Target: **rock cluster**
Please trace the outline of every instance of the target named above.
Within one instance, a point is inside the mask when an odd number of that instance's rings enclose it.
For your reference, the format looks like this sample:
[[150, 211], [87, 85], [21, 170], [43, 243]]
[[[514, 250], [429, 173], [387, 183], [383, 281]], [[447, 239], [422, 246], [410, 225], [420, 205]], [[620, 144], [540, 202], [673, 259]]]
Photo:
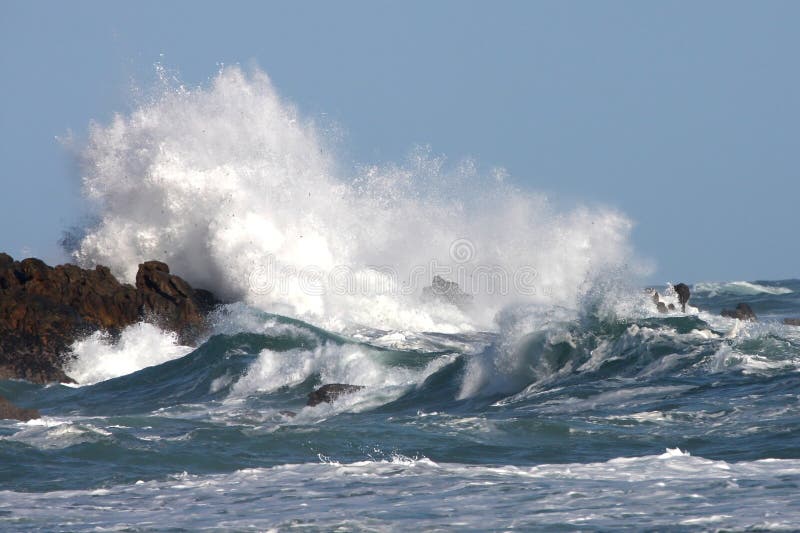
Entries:
[[120, 283], [105, 266], [98, 266], [93, 269], [85, 269], [69, 264], [52, 267], [35, 258], [16, 261], [7, 254], [0, 253], [0, 379], [19, 378], [39, 383], [72, 381], [62, 370], [71, 344], [76, 340], [97, 330], [117, 334], [125, 327], [143, 320], [156, 321], [162, 328], [177, 332], [184, 343], [192, 343], [204, 331], [207, 314], [217, 302], [211, 292], [194, 289], [180, 277], [170, 274], [168, 265], [157, 261], [149, 261], [139, 265], [135, 286]]
[[[661, 296], [655, 288], [646, 288], [646, 292], [650, 294], [654, 304], [656, 305], [658, 311], [663, 314], [666, 313], [676, 311], [675, 305], [661, 300]], [[681, 307], [682, 312], [686, 313], [686, 306], [691, 296], [690, 288], [685, 283], [681, 283], [672, 286], [672, 290], [677, 295], [679, 304]]]

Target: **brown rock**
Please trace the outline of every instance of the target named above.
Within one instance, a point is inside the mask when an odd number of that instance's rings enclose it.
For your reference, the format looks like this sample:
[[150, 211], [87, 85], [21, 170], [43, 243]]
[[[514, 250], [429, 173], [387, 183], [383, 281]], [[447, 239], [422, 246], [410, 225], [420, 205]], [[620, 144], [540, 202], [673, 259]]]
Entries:
[[40, 414], [38, 410], [21, 408], [11, 403], [4, 397], [0, 396], [0, 419], [13, 419], [23, 421], [40, 418]]
[[796, 326], [800, 326], [800, 318], [785, 318], [782, 322], [786, 325]]
[[307, 406], [314, 406], [324, 402], [327, 403], [331, 403], [339, 397], [343, 395], [358, 391], [364, 388], [363, 386], [344, 384], [326, 384], [311, 392], [308, 396]]
[[71, 381], [61, 369], [72, 342], [99, 329], [116, 335], [125, 327], [142, 320], [152, 320], [163, 328], [177, 332], [182, 343], [191, 344], [204, 332], [206, 314], [218, 303], [210, 292], [194, 289], [180, 277], [170, 274], [166, 264], [154, 260], [140, 265], [135, 287], [120, 283], [104, 265], [87, 270], [70, 264], [51, 267], [34, 257], [16, 262], [9, 255], [0, 253], [0, 379], [17, 378], [43, 383], [54, 381]]

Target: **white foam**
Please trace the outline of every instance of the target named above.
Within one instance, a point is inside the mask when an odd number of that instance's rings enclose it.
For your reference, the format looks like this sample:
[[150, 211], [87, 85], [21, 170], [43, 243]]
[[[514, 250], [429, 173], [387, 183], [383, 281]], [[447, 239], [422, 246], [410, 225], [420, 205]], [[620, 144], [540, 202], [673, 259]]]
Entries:
[[778, 295], [789, 294], [793, 292], [791, 289], [783, 287], [773, 287], [745, 281], [735, 281], [731, 282], [704, 282], [695, 284], [693, 288], [693, 292], [702, 293], [709, 293], [705, 296], [714, 297], [722, 294], [747, 296], [748, 295], [765, 294]]
[[796, 357], [788, 358], [778, 355], [773, 358], [764, 355], [744, 353], [736, 345], [722, 344], [708, 360], [708, 368], [713, 372], [724, 372], [732, 370], [740, 370], [746, 374], [769, 374], [781, 370], [797, 370], [800, 365], [800, 360]]
[[88, 442], [96, 442], [110, 436], [111, 432], [85, 421], [73, 421], [62, 419], [50, 418], [45, 420], [37, 420], [35, 424], [28, 423], [24, 424], [24, 428], [10, 436], [0, 438], [2, 440], [21, 442], [33, 447], [44, 450], [51, 449], [61, 449]]
[[125, 328], [116, 342], [103, 332], [96, 332], [72, 345], [71, 350], [74, 357], [65, 367], [65, 372], [80, 385], [87, 385], [129, 374], [147, 367], [161, 364], [188, 354], [193, 348], [180, 345], [177, 334], [173, 332], [166, 332], [151, 324], [142, 322]]
[[[360, 345], [339, 345], [327, 343], [312, 350], [299, 349], [280, 352], [263, 350], [244, 376], [238, 380], [231, 390], [230, 399], [240, 398], [259, 392], [270, 392], [285, 386], [297, 385], [313, 376], [319, 376], [321, 383], [343, 383], [368, 387], [369, 391], [355, 397], [361, 400], [371, 395], [380, 404], [395, 398], [407, 388], [421, 383], [430, 375], [453, 361], [453, 356], [439, 356], [421, 369], [385, 365], [381, 363], [374, 352]], [[382, 389], [383, 395], [375, 389]]]
[[528, 467], [470, 465], [396, 456], [381, 460], [343, 462], [334, 457], [320, 456], [320, 462], [238, 470], [232, 473], [208, 475], [180, 473], [159, 481], [140, 481], [103, 488], [42, 493], [2, 491], [0, 520], [19, 520], [36, 529], [123, 529], [127, 527], [153, 527], [167, 523], [180, 528], [287, 530], [297, 526], [325, 530], [463, 529], [468, 530], [545, 529], [669, 529], [681, 524], [729, 529], [796, 529], [800, 514], [793, 485], [800, 476], [800, 460], [768, 460], [730, 463], [697, 457], [677, 449], [667, 449], [664, 454], [639, 457], [623, 457], [595, 463], [544, 464]]
[[[279, 97], [267, 76], [258, 70], [247, 75], [234, 66], [222, 69], [206, 87], [169, 86], [128, 115], [116, 115], [109, 125], [93, 124], [84, 154], [83, 185], [85, 196], [92, 201], [98, 221], [82, 240], [74, 258], [84, 265], [106, 264], [127, 282], [133, 279], [137, 264], [147, 259], [162, 259], [194, 285], [209, 288], [227, 297], [243, 299], [259, 308], [306, 318], [331, 330], [355, 323], [388, 329], [454, 332], [489, 326], [495, 313], [510, 302], [521, 300], [575, 307], [597, 273], [620, 270], [632, 261], [628, 241], [631, 222], [614, 210], [582, 207], [562, 213], [543, 196], [521, 192], [501, 179], [502, 173], [479, 173], [470, 161], [452, 165], [423, 149], [412, 153], [407, 162], [346, 169], [314, 124]], [[432, 264], [451, 271], [443, 273], [477, 295], [471, 311], [436, 301], [421, 302], [416, 298], [433, 277]], [[511, 287], [481, 285], [478, 267], [502, 270]]]

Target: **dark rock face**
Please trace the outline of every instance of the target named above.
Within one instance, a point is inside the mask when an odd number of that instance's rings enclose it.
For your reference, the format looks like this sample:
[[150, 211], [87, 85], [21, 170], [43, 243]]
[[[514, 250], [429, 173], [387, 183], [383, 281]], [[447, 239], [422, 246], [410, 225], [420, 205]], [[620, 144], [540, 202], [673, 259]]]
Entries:
[[757, 321], [757, 316], [749, 305], [745, 303], [739, 303], [735, 310], [723, 310], [720, 315], [746, 321]]
[[800, 318], [785, 318], [782, 322], [786, 325], [796, 326], [800, 327]]
[[343, 395], [358, 391], [364, 388], [363, 386], [344, 384], [326, 384], [311, 392], [308, 396], [307, 406], [314, 406], [324, 402], [327, 403], [331, 403], [339, 397]]
[[430, 300], [437, 299], [450, 303], [462, 308], [472, 303], [473, 297], [461, 290], [457, 283], [449, 281], [436, 274], [432, 281], [432, 285], [427, 287], [423, 288], [423, 297]]
[[691, 297], [691, 293], [688, 285], [683, 283], [679, 283], [673, 287], [678, 297], [679, 302], [684, 313], [686, 312], [686, 305]]
[[153, 320], [161, 327], [177, 332], [184, 343], [191, 343], [204, 331], [206, 314], [217, 302], [210, 292], [194, 289], [178, 276], [171, 275], [166, 264], [153, 260], [139, 265], [135, 287], [118, 282], [107, 267], [98, 266], [94, 269], [85, 269], [69, 264], [52, 267], [35, 258], [16, 261], [6, 254], [0, 253], [0, 379], [18, 378], [40, 383], [55, 381], [71, 382], [61, 369], [69, 347], [75, 340], [100, 329], [116, 335], [125, 327], [142, 320]]
[[157, 261], [149, 261], [140, 265], [136, 278], [136, 305], [140, 316], [151, 315], [158, 319], [160, 325], [166, 329], [178, 332], [183, 342], [192, 343], [203, 330], [205, 326], [205, 317], [218, 302], [211, 292], [200, 289], [194, 289], [180, 277], [170, 274], [169, 268], [165, 263]]
[[26, 421], [40, 418], [40, 414], [38, 410], [21, 408], [11, 403], [4, 397], [0, 396], [0, 419], [13, 419], [22, 421]]

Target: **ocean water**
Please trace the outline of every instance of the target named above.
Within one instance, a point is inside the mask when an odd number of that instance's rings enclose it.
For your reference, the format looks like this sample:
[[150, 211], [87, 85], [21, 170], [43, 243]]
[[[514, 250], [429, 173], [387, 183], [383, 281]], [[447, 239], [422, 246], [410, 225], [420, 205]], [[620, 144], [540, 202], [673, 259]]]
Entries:
[[[617, 211], [590, 205], [561, 210], [543, 196], [517, 190], [501, 168], [482, 171], [474, 161], [450, 162], [426, 149], [415, 150], [406, 162], [346, 168], [337, 159], [335, 130], [306, 118], [278, 96], [265, 74], [226, 68], [203, 87], [184, 87], [165, 74], [163, 83], [128, 114], [94, 126], [83, 148], [84, 190], [95, 217], [69, 239], [76, 262], [108, 264], [121, 279], [130, 280], [141, 260], [162, 259], [193, 284], [213, 289], [231, 302], [214, 312], [209, 333], [196, 348], [179, 345], [177, 337], [145, 322], [128, 328], [116, 340], [98, 333], [76, 342], [68, 372], [79, 384], [41, 386], [19, 381], [0, 381], [0, 394], [21, 406], [38, 408], [44, 417], [30, 422], [0, 421], [0, 530], [263, 530], [340, 531], [454, 530], [642, 530], [797, 529], [800, 525], [800, 328], [781, 324], [784, 317], [800, 317], [800, 280], [696, 283], [688, 311], [659, 315], [640, 282], [647, 269], [628, 242], [631, 223]], [[457, 282], [473, 299], [460, 307], [422, 293], [435, 274]], [[307, 394], [324, 383], [348, 383], [365, 387], [328, 404], [306, 407]], [[718, 315], [742, 301], [751, 305], [761, 321], [746, 324]]]

